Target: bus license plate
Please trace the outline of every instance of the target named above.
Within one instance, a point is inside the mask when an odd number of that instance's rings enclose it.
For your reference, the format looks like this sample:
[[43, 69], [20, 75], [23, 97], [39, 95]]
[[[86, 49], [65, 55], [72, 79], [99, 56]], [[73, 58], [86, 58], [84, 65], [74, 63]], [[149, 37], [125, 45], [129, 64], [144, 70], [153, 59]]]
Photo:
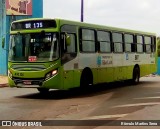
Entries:
[[32, 84], [31, 81], [23, 81], [23, 84], [27, 85], [31, 85]]

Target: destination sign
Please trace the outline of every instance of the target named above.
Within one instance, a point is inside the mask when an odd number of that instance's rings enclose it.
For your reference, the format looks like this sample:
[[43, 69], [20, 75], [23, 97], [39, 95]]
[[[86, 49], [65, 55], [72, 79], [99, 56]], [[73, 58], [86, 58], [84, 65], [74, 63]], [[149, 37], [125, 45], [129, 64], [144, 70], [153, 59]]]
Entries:
[[16, 22], [12, 23], [11, 29], [12, 31], [17, 30], [30, 29], [34, 29], [49, 28], [56, 28], [56, 21], [54, 20], [36, 20], [34, 21], [28, 21]]

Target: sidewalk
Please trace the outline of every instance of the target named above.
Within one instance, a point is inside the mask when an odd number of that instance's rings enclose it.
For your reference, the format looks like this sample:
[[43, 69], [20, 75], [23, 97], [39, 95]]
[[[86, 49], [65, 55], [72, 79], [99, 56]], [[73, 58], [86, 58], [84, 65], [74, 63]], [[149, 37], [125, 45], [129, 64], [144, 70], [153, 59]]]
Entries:
[[8, 85], [8, 77], [6, 76], [0, 76], [0, 88], [5, 87], [9, 86]]

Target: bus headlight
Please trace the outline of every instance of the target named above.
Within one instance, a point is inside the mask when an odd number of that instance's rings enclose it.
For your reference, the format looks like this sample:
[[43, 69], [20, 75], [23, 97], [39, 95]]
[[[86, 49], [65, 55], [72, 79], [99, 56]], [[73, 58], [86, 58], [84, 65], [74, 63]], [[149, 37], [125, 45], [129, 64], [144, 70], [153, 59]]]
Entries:
[[54, 76], [58, 73], [58, 70], [54, 70], [46, 74], [45, 79], [46, 80], [47, 80]]
[[52, 72], [52, 76], [56, 75], [58, 72], [58, 70], [53, 70]]

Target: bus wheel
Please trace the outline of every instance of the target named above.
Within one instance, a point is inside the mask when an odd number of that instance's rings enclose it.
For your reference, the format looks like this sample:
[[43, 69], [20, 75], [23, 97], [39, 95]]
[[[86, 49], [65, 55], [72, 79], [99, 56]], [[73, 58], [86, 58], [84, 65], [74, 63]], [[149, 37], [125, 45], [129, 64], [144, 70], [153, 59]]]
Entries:
[[140, 75], [140, 69], [137, 67], [135, 67], [133, 71], [133, 76], [132, 81], [134, 85], [137, 85], [139, 83]]
[[93, 76], [92, 72], [89, 68], [85, 68], [87, 69], [84, 69], [81, 76], [80, 85], [81, 88], [86, 88], [92, 85], [93, 85]]
[[43, 88], [37, 88], [38, 90], [41, 94], [45, 94], [49, 92], [49, 89]]

